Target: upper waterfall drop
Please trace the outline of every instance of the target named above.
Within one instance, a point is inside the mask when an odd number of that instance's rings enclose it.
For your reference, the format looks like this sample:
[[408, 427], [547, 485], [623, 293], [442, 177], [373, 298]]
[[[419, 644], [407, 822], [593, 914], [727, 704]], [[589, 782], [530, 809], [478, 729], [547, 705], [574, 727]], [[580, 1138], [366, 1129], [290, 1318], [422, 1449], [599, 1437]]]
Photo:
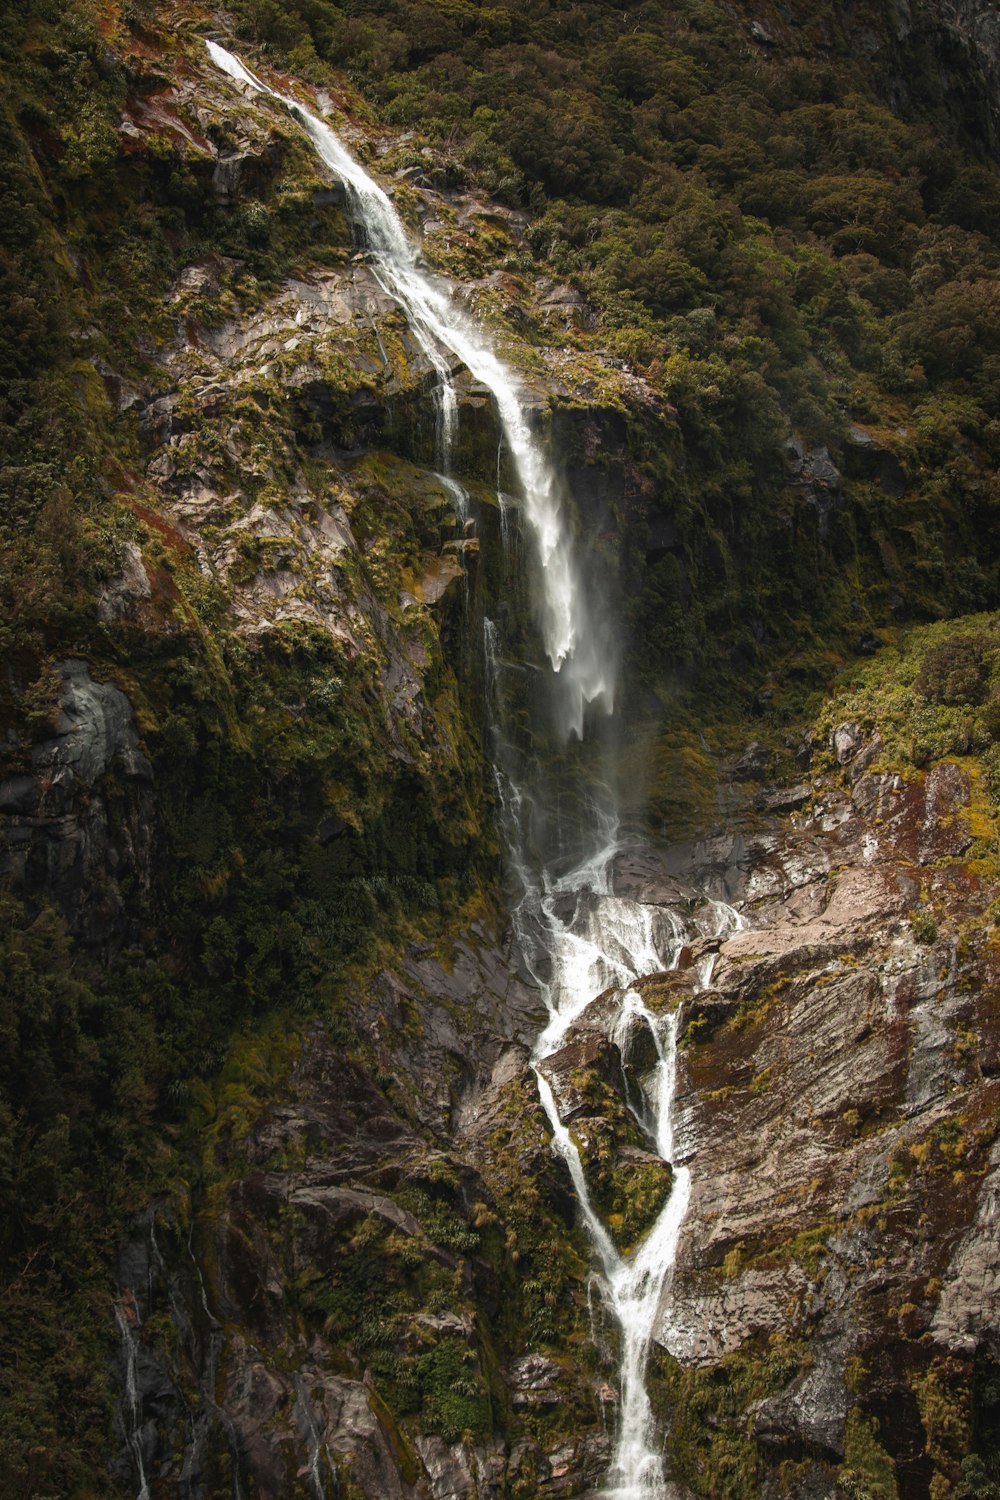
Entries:
[[416, 340], [437, 374], [445, 465], [457, 414], [452, 378], [453, 361], [464, 366], [491, 392], [517, 479], [524, 514], [540, 567], [541, 593], [537, 603], [544, 647], [561, 690], [555, 695], [562, 732], [582, 738], [587, 705], [598, 702], [609, 714], [613, 709], [616, 669], [615, 653], [588, 608], [559, 481], [542, 442], [532, 430], [517, 379], [454, 300], [451, 285], [420, 267], [417, 251], [384, 190], [360, 166], [329, 126], [296, 100], [269, 87], [223, 46], [210, 40], [205, 43], [213, 62], [235, 81], [282, 103], [303, 125], [323, 163], [346, 185], [355, 218], [364, 230], [374, 272], [384, 289], [402, 308]]
[[[504, 661], [500, 630], [486, 619], [484, 638], [499, 806], [518, 889], [510, 910], [522, 962], [537, 983], [549, 1016], [530, 1056], [555, 1147], [565, 1159], [596, 1260], [594, 1277], [620, 1338], [618, 1429], [604, 1496], [620, 1500], [665, 1500], [670, 1487], [645, 1376], [657, 1312], [669, 1289], [680, 1231], [688, 1206], [689, 1171], [681, 1162], [674, 1166], [672, 1192], [632, 1254], [620, 1251], [598, 1213], [573, 1131], [563, 1120], [545, 1066], [569, 1038], [574, 1025], [597, 995], [613, 995], [622, 1013], [640, 1017], [654, 1041], [657, 1059], [639, 1124], [664, 1160], [673, 1156], [678, 1015], [662, 1021], [646, 1007], [633, 986], [643, 976], [672, 966], [687, 934], [686, 923], [617, 893], [613, 866], [624, 845], [612, 767], [600, 762], [602, 736], [595, 736], [596, 755], [582, 756], [567, 772], [582, 779], [568, 791], [565, 779], [551, 796], [530, 729], [522, 737], [504, 709], [503, 677], [518, 665]], [[543, 680], [563, 734], [583, 736], [586, 706], [594, 702], [613, 712], [616, 660], [613, 631], [607, 631], [599, 597], [585, 583], [554, 465], [533, 427], [518, 382], [453, 297], [449, 283], [426, 272], [391, 203], [322, 120], [256, 78], [239, 60], [216, 43], [208, 43], [212, 59], [235, 80], [282, 103], [303, 123], [321, 160], [345, 183], [353, 216], [364, 232], [375, 277], [405, 313], [414, 336], [438, 376], [442, 482], [450, 488], [448, 441], [456, 413], [452, 364], [461, 363], [491, 392], [520, 493], [519, 504], [537, 563], [537, 612], [552, 673]], [[507, 564], [520, 561], [505, 549]]]

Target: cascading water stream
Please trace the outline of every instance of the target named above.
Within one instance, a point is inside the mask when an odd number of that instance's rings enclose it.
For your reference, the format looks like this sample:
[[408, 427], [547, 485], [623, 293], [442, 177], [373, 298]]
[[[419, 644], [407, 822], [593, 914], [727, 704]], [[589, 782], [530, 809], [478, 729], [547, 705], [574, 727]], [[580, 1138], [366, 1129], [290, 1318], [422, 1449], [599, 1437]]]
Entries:
[[447, 472], [457, 413], [450, 354], [491, 392], [514, 467], [524, 511], [542, 570], [540, 610], [544, 647], [564, 693], [564, 728], [582, 737], [585, 706], [601, 699], [610, 712], [614, 687], [613, 674], [595, 635], [574, 567], [573, 543], [555, 474], [542, 445], [535, 441], [517, 382], [476, 327], [455, 303], [450, 285], [421, 269], [415, 249], [388, 197], [353, 158], [327, 124], [293, 98], [278, 93], [249, 71], [239, 59], [214, 41], [206, 44], [215, 64], [236, 81], [280, 102], [302, 123], [323, 163], [345, 184], [354, 221], [364, 229], [374, 272], [383, 288], [402, 307], [415, 338], [434, 369], [441, 412], [442, 467]]
[[139, 1337], [139, 1314], [134, 1295], [129, 1294], [115, 1303], [115, 1318], [121, 1340], [124, 1371], [125, 1399], [126, 1403], [122, 1418], [126, 1442], [134, 1462], [139, 1483], [136, 1500], [150, 1500], [144, 1463], [142, 1421], [142, 1404], [140, 1399], [137, 1369], [140, 1344]]
[[[689, 1170], [675, 1166], [671, 1196], [653, 1227], [631, 1258], [620, 1255], [594, 1207], [579, 1152], [562, 1120], [544, 1069], [545, 1059], [562, 1045], [572, 1024], [596, 996], [612, 989], [620, 1001], [619, 1027], [637, 1017], [650, 1028], [658, 1052], [657, 1068], [643, 1106], [643, 1120], [664, 1160], [674, 1156], [672, 1110], [677, 1060], [676, 1015], [663, 1021], [648, 1010], [633, 987], [638, 977], [670, 966], [688, 933], [668, 911], [619, 898], [613, 891], [613, 862], [621, 847], [615, 798], [598, 778], [581, 793], [586, 833], [576, 829], [577, 858], [557, 864], [558, 836], [540, 851], [531, 831], [535, 801], [542, 799], [528, 760], [505, 745], [499, 683], [504, 667], [498, 627], [485, 621], [485, 652], [497, 741], [494, 769], [516, 891], [512, 914], [522, 956], [537, 978], [549, 1015], [534, 1049], [533, 1064], [555, 1144], [567, 1163], [600, 1268], [601, 1293], [621, 1332], [619, 1422], [607, 1493], [623, 1500], [651, 1500], [669, 1493], [644, 1378], [654, 1322], [670, 1275], [689, 1194]], [[211, 59], [233, 80], [283, 104], [302, 123], [323, 163], [345, 184], [354, 221], [364, 233], [374, 275], [403, 311], [437, 378], [440, 476], [463, 520], [468, 496], [450, 476], [450, 457], [458, 417], [452, 365], [464, 365], [492, 394], [519, 491], [516, 502], [538, 561], [538, 614], [561, 735], [582, 737], [588, 703], [612, 713], [616, 656], [583, 587], [555, 470], [532, 428], [519, 386], [480, 331], [456, 303], [449, 284], [428, 274], [384, 191], [370, 179], [322, 119], [254, 76], [236, 56], [209, 41]], [[721, 903], [708, 903], [712, 937], [740, 924], [736, 913]], [[499, 497], [503, 544], [510, 540], [510, 498], [498, 492]], [[312, 1468], [319, 1475], [317, 1447]], [[707, 984], [709, 966], [698, 975]]]
[[[670, 1493], [645, 1380], [651, 1336], [668, 1287], [690, 1192], [690, 1169], [675, 1163], [670, 1197], [650, 1231], [631, 1256], [620, 1255], [593, 1205], [580, 1152], [561, 1117], [544, 1069], [546, 1058], [560, 1047], [572, 1025], [593, 998], [610, 987], [618, 992], [619, 1012], [611, 1037], [621, 1045], [633, 1021], [643, 1021], [654, 1037], [658, 1062], [647, 1094], [645, 1124], [661, 1157], [670, 1163], [676, 1158], [672, 1110], [676, 1083], [678, 1012], [663, 1021], [648, 1009], [632, 985], [639, 976], [671, 965], [688, 933], [670, 914], [613, 896], [609, 871], [619, 846], [613, 833], [603, 849], [554, 884], [563, 891], [576, 890], [578, 903], [569, 919], [560, 918], [553, 894], [528, 887], [521, 908], [540, 907], [548, 923], [546, 946], [551, 957], [551, 979], [542, 986], [551, 1019], [537, 1041], [533, 1058], [542, 1103], [552, 1125], [554, 1146], [565, 1158], [587, 1228], [599, 1260], [601, 1293], [620, 1333], [620, 1410], [608, 1486], [601, 1494], [608, 1500], [656, 1500]], [[704, 936], [718, 937], [743, 925], [736, 911], [717, 901], [703, 908]]]

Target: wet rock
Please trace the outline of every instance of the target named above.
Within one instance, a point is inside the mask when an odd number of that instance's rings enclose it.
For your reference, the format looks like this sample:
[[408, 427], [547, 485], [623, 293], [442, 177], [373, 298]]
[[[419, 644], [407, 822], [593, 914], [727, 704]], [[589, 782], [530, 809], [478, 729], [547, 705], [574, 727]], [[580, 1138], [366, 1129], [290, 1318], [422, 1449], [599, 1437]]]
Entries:
[[563, 1399], [561, 1384], [563, 1373], [561, 1367], [552, 1360], [540, 1354], [528, 1354], [518, 1361], [510, 1368], [509, 1375], [512, 1403], [515, 1408], [532, 1408], [551, 1409], [557, 1407]]
[[282, 148], [279, 141], [254, 139], [244, 135], [237, 145], [217, 156], [212, 176], [212, 186], [215, 193], [222, 201], [229, 202], [261, 190], [273, 174], [281, 160]]
[[[906, 782], [871, 769], [882, 746], [852, 723], [839, 727], [848, 791], [820, 782], [794, 819], [748, 841], [742, 856], [744, 930], [721, 941], [710, 993], [684, 1002], [675, 1130], [679, 1156], [691, 1170], [691, 1197], [671, 1286], [661, 1302], [656, 1338], [689, 1369], [711, 1371], [739, 1351], [752, 1363], [772, 1336], [798, 1343], [800, 1366], [782, 1388], [758, 1400], [747, 1413], [763, 1451], [842, 1457], [846, 1412], [858, 1395], [847, 1390], [849, 1369], [878, 1368], [878, 1401], [902, 1409], [911, 1399], [897, 1349], [899, 1338], [922, 1339], [922, 1360], [970, 1359], [990, 1347], [997, 1315], [998, 1258], [990, 1226], [997, 1212], [992, 1022], [978, 997], [994, 983], [990, 945], [969, 937], [987, 894], [962, 856], [968, 847], [969, 785], [962, 766], [946, 761]], [[802, 1495], [837, 1495], [824, 1462], [801, 1475]], [[882, 1430], [893, 1457], [905, 1464], [913, 1434]], [[973, 1028], [980, 1043], [964, 1055], [954, 1040]], [[681, 882], [691, 876], [676, 850], [671, 865]], [[935, 921], [913, 929], [932, 902]]]
[[539, 1067], [550, 1084], [563, 1123], [567, 1124], [589, 1111], [593, 1105], [588, 1090], [593, 1082], [605, 1085], [617, 1092], [622, 1089], [621, 1055], [617, 1047], [600, 1031], [574, 1028], [571, 1041], [545, 1058]]
[[[631, 1009], [623, 1010], [619, 993], [613, 989], [595, 998], [582, 1012], [567, 1034], [571, 1041], [586, 1033], [601, 1032], [618, 1050], [623, 1072], [626, 1077], [646, 1075], [656, 1064], [659, 1053], [650, 1023], [642, 1013]], [[685, 980], [666, 971], [663, 975], [647, 976], [644, 985], [660, 980], [669, 984], [675, 977], [682, 985]]]
[[880, 733], [876, 730], [869, 741], [863, 745], [853, 756], [848, 765], [846, 778], [848, 785], [854, 786], [861, 777], [872, 767], [876, 764], [884, 748], [884, 744]]
[[151, 597], [152, 591], [140, 548], [133, 542], [126, 542], [122, 548], [122, 572], [103, 584], [98, 595], [98, 614], [103, 621], [110, 622], [134, 612], [137, 604]]
[[[480, 1493], [475, 1472], [473, 1455], [461, 1444], [448, 1445], [437, 1435], [416, 1437], [415, 1447], [423, 1466], [433, 1500], [469, 1500]], [[490, 1498], [498, 1492], [488, 1487], [481, 1492]]]
[[686, 887], [668, 872], [662, 856], [647, 847], [622, 848], [615, 856], [612, 865], [612, 887], [616, 896], [646, 904], [669, 908], [681, 907], [686, 909], [697, 893], [693, 887]]
[[[461, 1134], [474, 1128], [493, 1067], [509, 1065], [514, 1073], [523, 1068], [524, 1053], [517, 1044], [529, 1047], [543, 1024], [544, 1009], [538, 991], [521, 980], [514, 966], [508, 939], [500, 949], [473, 934], [456, 943], [447, 965], [432, 956], [410, 953], [403, 974], [380, 973], [370, 994], [358, 997], [358, 1007], [376, 1047], [381, 1067], [395, 1073], [411, 1102], [413, 1113], [426, 1127]], [[469, 1034], [480, 1037], [475, 1050], [470, 1054]], [[420, 1015], [419, 1033], [412, 1022]]]
[[[227, 1174], [208, 1204], [194, 1203], [188, 1227], [178, 1208], [163, 1204], [141, 1224], [122, 1257], [121, 1282], [135, 1288], [143, 1360], [150, 1370], [139, 1397], [148, 1469], [170, 1485], [196, 1473], [207, 1495], [231, 1464], [245, 1493], [285, 1494], [312, 1472], [331, 1494], [347, 1475], [359, 1493], [401, 1500], [434, 1494], [499, 1499], [522, 1464], [560, 1494], [583, 1464], [594, 1479], [600, 1471], [582, 1435], [559, 1479], [543, 1448], [530, 1445], [511, 1451], [498, 1435], [472, 1446], [423, 1435], [412, 1448], [362, 1368], [351, 1369], [341, 1334], [328, 1342], [312, 1317], [303, 1324], [299, 1299], [358, 1256], [381, 1256], [391, 1278], [404, 1271], [418, 1285], [435, 1270], [450, 1288], [448, 1305], [417, 1306], [393, 1317], [392, 1348], [403, 1361], [451, 1344], [469, 1350], [469, 1379], [476, 1375], [481, 1326], [499, 1317], [499, 1291], [493, 1269], [477, 1257], [471, 1221], [478, 1213], [497, 1223], [490, 1188], [468, 1160], [429, 1145], [430, 1127], [450, 1131], [454, 1104], [424, 1107], [433, 1077], [456, 1076], [449, 1059], [459, 1056], [468, 1091], [467, 1140], [488, 1159], [497, 1127], [510, 1123], [510, 1084], [528, 1078], [537, 1122], [516, 1121], [525, 1141], [525, 1180], [545, 1193], [550, 1169], [553, 1209], [569, 1223], [574, 1207], [551, 1149], [525, 1049], [504, 1039], [521, 1028], [533, 1036], [539, 1027], [538, 998], [513, 979], [508, 955], [492, 950], [486, 929], [469, 933], [447, 968], [428, 952], [413, 951], [406, 976], [385, 973], [357, 1008], [359, 1028], [390, 1018], [375, 1040], [382, 1077], [391, 1070], [401, 1079], [378, 1086], [368, 1069], [344, 1058], [319, 1025], [313, 1027], [285, 1082], [232, 1140], [223, 1128], [216, 1143]], [[574, 1378], [527, 1351], [512, 1375], [530, 1410], [547, 1410], [572, 1395]], [[124, 1440], [115, 1470], [128, 1488], [132, 1450]], [[402, 1034], [413, 1027], [417, 995], [427, 1018], [422, 1039]], [[461, 1251], [447, 1237], [461, 1232]]]
[[790, 439], [785, 446], [790, 475], [800, 487], [805, 498], [818, 514], [820, 535], [824, 535], [828, 527], [830, 513], [842, 504], [841, 475], [825, 446], [810, 449], [799, 439]]
[[678, 881], [680, 887], [701, 899], [735, 902], [742, 899], [750, 870], [759, 861], [763, 847], [761, 843], [748, 841], [742, 832], [734, 829], [693, 842], [683, 842], [672, 845], [661, 854], [660, 861], [664, 873]]
[[[13, 776], [0, 783], [0, 812], [24, 815], [32, 813], [36, 810], [41, 792], [41, 788], [37, 779], [31, 775], [24, 774]], [[13, 829], [4, 831], [10, 836]]]
[[849, 1492], [839, 1486], [834, 1469], [817, 1461], [810, 1461], [804, 1464], [797, 1465], [793, 1476], [789, 1481], [776, 1477], [766, 1480], [761, 1491], [761, 1500], [849, 1500]]
[[656, 1336], [673, 1356], [689, 1367], [710, 1366], [736, 1350], [749, 1339], [786, 1322], [803, 1306], [808, 1290], [808, 1278], [798, 1266], [786, 1268], [748, 1270], [735, 1276], [706, 1272], [687, 1278], [682, 1293], [661, 1310]]
[[770, 774], [774, 761], [774, 752], [759, 742], [753, 740], [745, 748], [734, 766], [734, 776], [740, 780], [763, 780]]
[[759, 1437], [778, 1446], [803, 1445], [810, 1451], [824, 1453], [835, 1459], [843, 1457], [843, 1442], [848, 1400], [842, 1363], [816, 1357], [813, 1366], [779, 1395], [759, 1403], [754, 1414], [754, 1430]]
[[753, 20], [750, 25], [750, 32], [753, 39], [762, 45], [772, 47], [776, 45], [775, 39], [772, 35], [760, 21]]
[[1000, 1322], [1000, 1240], [997, 1235], [997, 1224], [1000, 1219], [1000, 1147], [995, 1146], [990, 1154], [989, 1171], [978, 1194], [973, 1220], [959, 1241], [951, 1260], [931, 1326], [933, 1337], [950, 1350], [967, 1357], [975, 1355], [985, 1344], [992, 1345]]
[[874, 481], [892, 498], [902, 498], [909, 486], [909, 481], [902, 464], [896, 454], [880, 444], [870, 432], [856, 424], [849, 424], [847, 431], [848, 446], [846, 459], [847, 471], [852, 477]]
[[972, 836], [962, 815], [969, 802], [970, 790], [966, 773], [955, 762], [941, 762], [925, 777], [904, 782], [897, 776], [866, 773], [857, 780], [852, 793], [852, 800], [856, 808], [877, 827], [877, 842], [900, 858], [923, 866], [961, 856], [971, 846]]
[[543, 278], [536, 283], [535, 300], [538, 315], [542, 322], [568, 328], [591, 329], [597, 325], [595, 315], [580, 292], [569, 286]]
[[630, 1013], [623, 1026], [618, 1028], [617, 1039], [624, 1073], [631, 1092], [641, 1080], [655, 1068], [659, 1059], [659, 1051], [653, 1031], [644, 1017]]

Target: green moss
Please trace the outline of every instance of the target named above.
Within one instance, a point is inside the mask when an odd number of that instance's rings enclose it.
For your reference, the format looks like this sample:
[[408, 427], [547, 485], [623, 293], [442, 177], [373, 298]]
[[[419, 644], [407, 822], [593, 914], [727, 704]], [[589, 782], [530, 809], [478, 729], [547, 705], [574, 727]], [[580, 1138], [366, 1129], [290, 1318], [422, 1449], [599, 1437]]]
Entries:
[[755, 1097], [769, 1092], [773, 1079], [773, 1067], [769, 1066], [754, 1076], [750, 1086], [750, 1094]]
[[885, 744], [881, 765], [906, 774], [929, 767], [942, 758], [987, 752], [993, 742], [989, 716], [973, 703], [954, 701], [954, 693], [925, 674], [928, 662], [950, 659], [957, 650], [978, 684], [975, 693], [985, 703], [1000, 684], [1000, 624], [996, 615], [978, 615], [962, 620], [959, 632], [956, 621], [921, 627], [900, 634], [870, 662], [854, 669], [850, 681], [833, 696], [814, 727], [814, 739], [825, 744], [834, 725], [844, 719], [855, 719], [871, 732], [877, 728]]
[[877, 1423], [855, 1406], [848, 1411], [845, 1428], [843, 1464], [839, 1472], [839, 1481], [853, 1500], [898, 1500], [898, 1490], [893, 1462], [881, 1442]]
[[586, 1293], [589, 1253], [581, 1235], [571, 1232], [562, 1215], [564, 1207], [553, 1192], [552, 1174], [556, 1170], [550, 1152], [548, 1126], [531, 1079], [519, 1079], [507, 1089], [502, 1116], [489, 1138], [480, 1170], [495, 1199], [504, 1230], [503, 1246], [494, 1250], [494, 1266], [502, 1278], [503, 1294], [500, 1325], [505, 1343], [513, 1350], [544, 1348], [559, 1351], [575, 1343], [590, 1329]]
[[910, 918], [910, 925], [913, 933], [918, 942], [927, 945], [931, 945], [937, 940], [938, 930], [930, 914], [924, 911], [915, 911]]
[[469, 1347], [455, 1339], [443, 1339], [433, 1349], [417, 1358], [415, 1372], [422, 1396], [421, 1426], [426, 1430], [440, 1433], [447, 1443], [464, 1440], [479, 1441], [492, 1430], [492, 1416], [488, 1393]]
[[633, 1251], [658, 1218], [670, 1195], [673, 1179], [670, 1165], [658, 1159], [635, 1159], [620, 1150], [623, 1145], [637, 1145], [641, 1136], [620, 1102], [612, 1117], [586, 1117], [573, 1122], [571, 1133], [579, 1150], [595, 1206], [619, 1249], [626, 1254]]
[[[355, 246], [300, 128], [279, 108], [200, 99], [189, 129], [250, 150], [247, 185], [229, 201], [212, 188], [212, 154], [166, 122], [124, 142], [116, 127], [177, 77], [199, 89], [205, 19], [142, 4], [100, 8], [27, 0], [5, 17], [0, 352], [0, 732], [4, 775], [19, 773], [52, 720], [55, 658], [78, 654], [128, 688], [153, 765], [161, 819], [151, 892], [127, 890], [127, 935], [109, 967], [72, 943], [52, 913], [4, 909], [4, 1061], [13, 1081], [0, 1120], [6, 1210], [0, 1244], [11, 1356], [0, 1457], [13, 1494], [80, 1492], [104, 1484], [106, 1274], [121, 1221], [182, 1170], [181, 1150], [212, 1173], [235, 1171], [266, 1094], [281, 1089], [305, 1017], [321, 1015], [347, 1053], [361, 1049], [346, 996], [354, 979], [419, 935], [445, 952], [450, 915], [492, 905], [499, 865], [467, 628], [449, 596], [432, 609], [420, 589], [455, 528], [433, 476], [430, 406], [398, 314], [279, 355], [215, 410], [178, 391], [176, 478], [207, 468], [223, 501], [201, 541], [215, 557], [240, 542], [235, 569], [209, 578], [141, 478], [147, 456], [135, 416], [118, 414], [109, 391], [167, 389], [164, 353], [186, 325], [194, 377], [202, 336], [270, 305], [287, 277], [343, 267]], [[883, 730], [883, 766], [911, 775], [958, 754], [971, 780], [975, 873], [994, 879], [1000, 779], [996, 619], [966, 616], [996, 596], [996, 171], [971, 139], [981, 83], [966, 76], [958, 96], [920, 26], [902, 42], [871, 17], [877, 44], [861, 65], [836, 17], [794, 5], [795, 40], [763, 58], [734, 14], [692, 3], [643, 13], [642, 30], [589, 3], [562, 29], [549, 12], [393, 3], [358, 13], [247, 2], [233, 13], [240, 35], [329, 92], [373, 158], [376, 120], [409, 133], [379, 170], [416, 165], [442, 187], [498, 194], [511, 217], [396, 189], [412, 222], [432, 208], [445, 222], [428, 254], [477, 284], [469, 295], [527, 382], [565, 385], [551, 401], [551, 427], [623, 599], [626, 815], [672, 837], [702, 832], [720, 813], [720, 762], [742, 732], [777, 744], [836, 673], [882, 642], [819, 722], [821, 740], [839, 715]], [[565, 1221], [565, 1198], [533, 1098], [519, 1086], [489, 1148], [496, 1203], [476, 1226], [434, 1182], [414, 1189], [423, 1238], [355, 1225], [342, 1259], [298, 1288], [305, 1323], [335, 1330], [345, 1361], [368, 1362], [394, 1411], [447, 1434], [482, 1433], [498, 1378], [446, 1347], [406, 1349], [419, 1308], [461, 1306], [466, 1293], [426, 1249], [489, 1257], [505, 1291], [499, 1347], [566, 1349], [586, 1372], [585, 1247]], [[319, 585], [285, 505], [304, 474], [306, 520], [341, 502], [360, 541], [331, 570], [355, 639], [290, 621], [241, 637], [232, 607], [285, 571], [301, 604], [315, 604]], [[777, 1377], [761, 1354], [731, 1366], [735, 1397], [678, 1383], [680, 1460], [720, 1494], [749, 1492], [758, 1455], [746, 1429], [747, 1402]], [[665, 1172], [615, 1166], [627, 1130], [612, 1115], [590, 1138], [603, 1204], [632, 1244], [668, 1190]], [[141, 547], [154, 593], [134, 616], [102, 624], [95, 596], [120, 570], [126, 541]], [[843, 492], [810, 498], [789, 477], [783, 445], [789, 431], [832, 449]], [[497, 423], [485, 403], [464, 407], [456, 461], [487, 488], [496, 477]], [[528, 308], [540, 275], [572, 280], [599, 321], [556, 330]], [[418, 724], [387, 710], [388, 640], [422, 664]], [[930, 1386], [922, 1397], [940, 1483], [959, 1486], [955, 1437]], [[906, 493], [896, 494], [843, 437], [846, 412], [897, 462]], [[965, 1125], [897, 1173], [960, 1171]], [[935, 130], [888, 110], [890, 55]], [[531, 1429], [550, 1437], [594, 1418], [577, 1394]], [[173, 294], [182, 268], [210, 261], [219, 288]], [[782, 997], [779, 985], [730, 1025], [754, 1027]], [[280, 513], [280, 529], [246, 532], [255, 504]], [[554, 786], [591, 751], [576, 747], [552, 761]], [[324, 399], [290, 382], [310, 356]], [[791, 1247], [806, 1265], [822, 1265], [820, 1241]], [[679, 986], [658, 982], [649, 995], [673, 1006]], [[377, 112], [329, 64], [350, 69]], [[378, 1283], [346, 1269], [370, 1257]], [[907, 638], [901, 624], [937, 618]]]
[[771, 1465], [767, 1453], [752, 1436], [752, 1408], [754, 1403], [779, 1392], [803, 1366], [807, 1353], [805, 1346], [775, 1333], [767, 1344], [752, 1342], [709, 1368], [685, 1369], [655, 1345], [648, 1382], [651, 1396], [668, 1432], [667, 1451], [673, 1474], [699, 1495], [728, 1500], [747, 1500], [760, 1493], [761, 1484]]
[[203, 1136], [207, 1170], [210, 1178], [227, 1164], [243, 1168], [238, 1149], [253, 1127], [274, 1104], [299, 1056], [302, 1044], [301, 1037], [288, 1030], [285, 1023], [272, 1021], [251, 1038], [239, 1037], [233, 1040], [224, 1064], [208, 1095], [203, 1084], [199, 1108], [211, 1124]]
[[464, 1254], [468, 1254], [478, 1249], [480, 1244], [480, 1235], [461, 1214], [446, 1202], [418, 1186], [406, 1185], [395, 1193], [395, 1201], [418, 1217], [422, 1226], [433, 1242]]
[[665, 732], [657, 726], [647, 725], [638, 729], [624, 753], [621, 775], [627, 806], [632, 815], [646, 817], [660, 836], [672, 839], [682, 838], [709, 825], [718, 799], [718, 764], [706, 748], [703, 734], [695, 730], [672, 729]]

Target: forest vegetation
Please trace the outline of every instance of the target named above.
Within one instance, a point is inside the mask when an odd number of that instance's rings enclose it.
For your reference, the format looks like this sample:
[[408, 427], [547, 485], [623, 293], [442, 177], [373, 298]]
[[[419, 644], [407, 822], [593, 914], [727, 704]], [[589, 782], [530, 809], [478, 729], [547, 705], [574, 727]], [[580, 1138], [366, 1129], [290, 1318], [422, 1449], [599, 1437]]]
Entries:
[[[428, 696], [445, 754], [394, 756], [370, 678], [309, 627], [248, 636], [237, 629], [226, 584], [205, 574], [147, 487], [138, 408], [109, 400], [106, 376], [141, 390], [161, 372], [175, 327], [167, 299], [184, 267], [212, 255], [236, 264], [216, 305], [188, 310], [208, 324], [262, 305], [289, 275], [346, 261], [353, 249], [341, 214], [312, 212], [310, 168], [288, 134], [279, 168], [242, 201], [214, 193], [209, 168], [166, 130], [134, 148], [121, 120], [189, 66], [208, 32], [230, 36], [256, 64], [334, 94], [373, 165], [493, 205], [495, 226], [435, 250], [442, 269], [481, 285], [482, 307], [509, 333], [539, 277], [572, 287], [593, 316], [555, 331], [524, 316], [524, 343], [562, 347], [620, 430], [630, 478], [613, 504], [631, 743], [644, 761], [648, 820], [665, 838], [702, 830], [715, 814], [718, 766], [751, 739], [765, 740], [786, 772], [835, 685], [858, 717], [892, 714], [894, 756], [912, 769], [950, 752], [980, 756], [996, 801], [1000, 777], [994, 609], [1000, 583], [1000, 199], [994, 84], [983, 60], [948, 40], [935, 5], [916, 4], [904, 35], [889, 4], [720, 5], [707, 0], [508, 0], [235, 0], [225, 13], [161, 0], [10, 0], [0, 32], [0, 779], [22, 776], [58, 722], [59, 661], [81, 657], [127, 692], [156, 787], [155, 852], [147, 882], [126, 883], [112, 937], [86, 942], [50, 890], [0, 886], [0, 1486], [14, 1500], [110, 1495], [112, 1271], [124, 1224], [155, 1195], [189, 1193], [223, 1170], [210, 1112], [230, 1084], [249, 1114], [288, 1061], [277, 1038], [319, 1016], [351, 1054], [370, 1059], [349, 1015], [348, 990], [409, 940], [441, 944], [458, 923], [502, 912], [502, 860], [478, 714], [456, 623], [428, 633]], [[416, 558], [430, 523], [390, 465], [359, 479], [358, 529], [391, 526]], [[159, 580], [149, 618], [108, 620], [97, 603], [136, 545]], [[253, 417], [310, 452], [310, 417], [276, 397]], [[553, 414], [582, 465], [585, 397], [558, 397]], [[829, 460], [835, 480], [799, 482], [788, 443]], [[628, 408], [613, 385], [616, 371], [642, 382], [648, 401]], [[425, 1369], [428, 1410], [455, 1373]], [[955, 1496], [1000, 1494], [993, 1470]], [[333, 816], [338, 835], [320, 846], [314, 830]]]

